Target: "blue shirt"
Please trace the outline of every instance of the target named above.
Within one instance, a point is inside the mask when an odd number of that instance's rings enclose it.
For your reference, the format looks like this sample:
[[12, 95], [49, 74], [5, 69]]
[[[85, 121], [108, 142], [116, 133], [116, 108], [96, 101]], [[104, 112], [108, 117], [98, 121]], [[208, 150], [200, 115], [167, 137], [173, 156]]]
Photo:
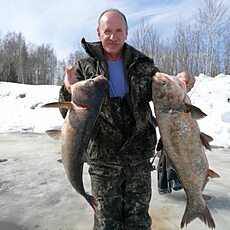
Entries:
[[124, 63], [122, 58], [121, 60], [115, 61], [107, 61], [108, 65], [109, 73], [109, 83], [110, 97], [123, 97], [128, 91], [128, 86], [127, 82], [125, 78], [124, 67]]

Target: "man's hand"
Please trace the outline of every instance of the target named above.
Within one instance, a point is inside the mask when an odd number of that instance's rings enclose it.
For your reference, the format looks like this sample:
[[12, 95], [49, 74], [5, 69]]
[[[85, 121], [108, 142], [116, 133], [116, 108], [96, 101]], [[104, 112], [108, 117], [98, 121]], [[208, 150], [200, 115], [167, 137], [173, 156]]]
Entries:
[[66, 88], [69, 93], [71, 93], [71, 85], [77, 82], [77, 79], [76, 79], [74, 66], [70, 65], [71, 66], [66, 66], [65, 71], [64, 83]]
[[186, 72], [182, 72], [178, 74], [177, 73], [177, 78], [178, 78], [184, 82], [185, 82], [187, 90], [188, 93], [194, 86], [195, 82], [195, 78], [193, 76]]

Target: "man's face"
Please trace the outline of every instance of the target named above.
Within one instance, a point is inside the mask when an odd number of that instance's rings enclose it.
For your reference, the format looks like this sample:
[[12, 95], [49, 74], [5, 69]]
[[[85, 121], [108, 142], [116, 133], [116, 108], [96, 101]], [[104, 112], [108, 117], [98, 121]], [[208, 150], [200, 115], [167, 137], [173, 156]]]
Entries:
[[117, 12], [111, 11], [106, 13], [101, 17], [100, 24], [98, 30], [98, 36], [101, 42], [105, 52], [105, 57], [108, 59], [113, 60], [120, 59], [122, 56], [122, 50], [123, 46], [128, 34], [126, 24], [124, 18]]

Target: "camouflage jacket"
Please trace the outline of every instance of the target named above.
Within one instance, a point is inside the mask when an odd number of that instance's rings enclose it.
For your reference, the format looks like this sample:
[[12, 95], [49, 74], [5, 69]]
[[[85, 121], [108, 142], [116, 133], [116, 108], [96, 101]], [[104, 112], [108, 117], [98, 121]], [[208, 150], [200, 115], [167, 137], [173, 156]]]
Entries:
[[[112, 163], [125, 162], [135, 162], [149, 158], [152, 156], [156, 142], [156, 134], [155, 130], [156, 124], [151, 112], [149, 101], [151, 101], [151, 79], [154, 74], [159, 71], [157, 67], [154, 66], [153, 60], [126, 43], [125, 43], [123, 52], [125, 76], [129, 86], [129, 92], [125, 97], [125, 109], [123, 113], [125, 121], [121, 122], [121, 125], [118, 125], [120, 118], [118, 114], [120, 109], [119, 103], [115, 102], [109, 97], [109, 93], [102, 107], [101, 111], [94, 128], [88, 150], [91, 160], [97, 162], [108, 162]], [[104, 58], [101, 42], [87, 43], [83, 37], [82, 41], [82, 45], [89, 56], [88, 58], [78, 60], [76, 63], [76, 74], [78, 81], [82, 80], [92, 78], [98, 75], [104, 75], [109, 79], [107, 62]], [[60, 100], [70, 100], [70, 96], [63, 85], [60, 91]], [[128, 125], [121, 130], [121, 127], [127, 123]], [[124, 136], [124, 129], [128, 130]]]

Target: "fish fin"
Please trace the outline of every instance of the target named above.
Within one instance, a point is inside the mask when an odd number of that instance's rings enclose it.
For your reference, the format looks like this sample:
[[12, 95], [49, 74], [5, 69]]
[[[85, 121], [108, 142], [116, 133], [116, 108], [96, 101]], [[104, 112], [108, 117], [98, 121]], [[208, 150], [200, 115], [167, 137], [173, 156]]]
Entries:
[[96, 215], [97, 213], [98, 215], [98, 205], [95, 197], [86, 193], [85, 192], [85, 197], [88, 202], [93, 209]]
[[207, 134], [206, 134], [202, 132], [201, 133], [204, 137], [209, 143], [214, 140], [213, 139], [213, 138]]
[[61, 134], [61, 130], [48, 130], [47, 129], [46, 134], [56, 140], [60, 140]]
[[185, 103], [185, 112], [191, 112], [191, 114], [193, 118], [199, 120], [197, 119], [201, 119], [205, 117], [206, 116], [207, 116], [202, 110], [195, 106], [191, 104], [187, 103]]
[[181, 222], [181, 227], [182, 229], [185, 225], [186, 226], [196, 218], [198, 217], [199, 219], [207, 225], [208, 225], [208, 227], [212, 229], [215, 228], [215, 223], [209, 210], [207, 206], [199, 212], [198, 213], [193, 211], [191, 211], [193, 210], [187, 207], [189, 206], [186, 206], [186, 209]]
[[208, 169], [208, 176], [212, 178], [218, 178], [221, 176], [213, 170], [212, 169]]
[[62, 160], [63, 159], [58, 159], [57, 162], [62, 163], [63, 163]]
[[209, 176], [211, 178], [218, 178], [221, 176], [214, 171], [215, 170], [208, 169], [207, 172], [206, 179], [205, 177], [204, 183], [202, 188], [202, 192], [203, 192], [209, 180]]
[[210, 136], [202, 132], [200, 132], [200, 138], [202, 142], [202, 143], [205, 147], [206, 149], [211, 150], [211, 145], [210, 147], [209, 142], [213, 141], [213, 138]]
[[70, 102], [54, 102], [52, 103], [48, 103], [41, 106], [41, 108], [63, 108], [68, 110], [72, 107], [72, 103]]

